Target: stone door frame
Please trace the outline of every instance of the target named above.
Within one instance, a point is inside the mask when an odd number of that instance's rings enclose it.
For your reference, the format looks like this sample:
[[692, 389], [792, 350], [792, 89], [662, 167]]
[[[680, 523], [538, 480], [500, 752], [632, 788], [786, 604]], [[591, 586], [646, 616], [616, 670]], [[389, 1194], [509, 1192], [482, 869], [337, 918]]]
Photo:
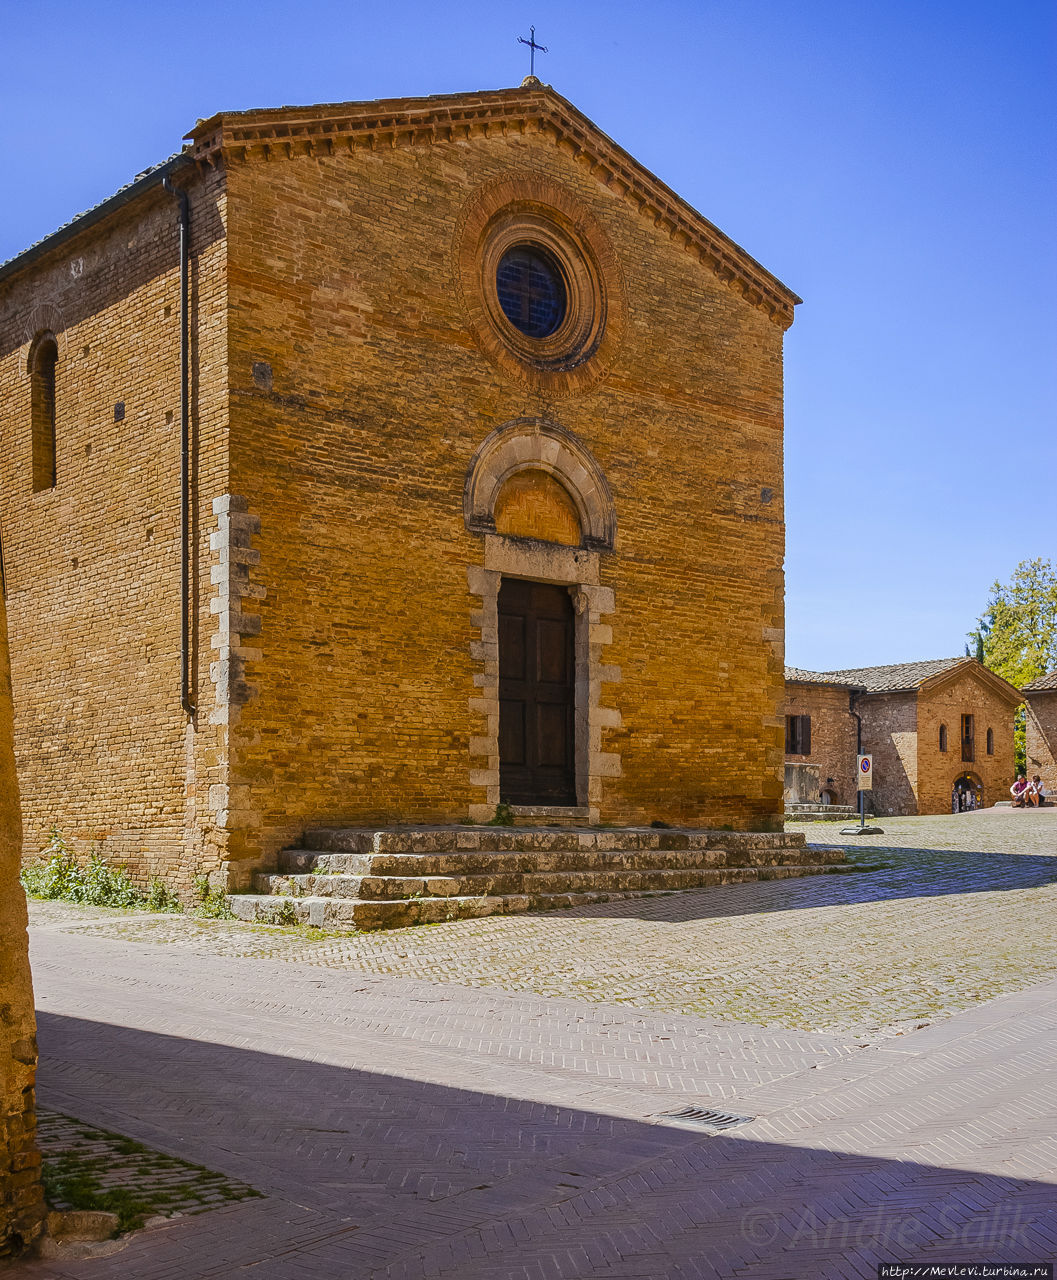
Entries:
[[[471, 608], [471, 625], [479, 630], [480, 638], [471, 642], [471, 656], [479, 666], [473, 677], [478, 692], [470, 698], [470, 710], [484, 719], [481, 731], [470, 738], [470, 785], [481, 790], [481, 799], [471, 804], [469, 816], [476, 821], [491, 820], [500, 801], [499, 735], [499, 655], [498, 592], [503, 576], [568, 587], [573, 600], [576, 659], [574, 733], [576, 768], [576, 806], [516, 806], [524, 816], [599, 820], [604, 778], [621, 776], [620, 753], [602, 750], [602, 732], [621, 726], [619, 710], [602, 705], [602, 684], [620, 682], [620, 668], [603, 661], [603, 649], [612, 642], [612, 626], [602, 620], [617, 611], [613, 589], [600, 585], [601, 556], [615, 550], [616, 516], [610, 489], [597, 459], [577, 436], [550, 419], [522, 417], [503, 424], [489, 434], [475, 452], [467, 470], [463, 499], [466, 529], [483, 537], [483, 562], [467, 566], [468, 590], [481, 601]], [[583, 529], [580, 547], [497, 534], [494, 521], [494, 504], [507, 479], [523, 469], [543, 469], [560, 483], [575, 504]]]
[[485, 537], [484, 564], [467, 566], [469, 592], [481, 602], [471, 610], [471, 625], [480, 630], [480, 639], [471, 642], [471, 656], [480, 667], [473, 677], [478, 691], [469, 701], [471, 711], [484, 717], [483, 731], [470, 739], [470, 786], [483, 789], [481, 801], [470, 805], [469, 816], [475, 821], [491, 820], [500, 801], [499, 736], [499, 649], [498, 594], [503, 576], [567, 586], [573, 599], [575, 661], [574, 728], [576, 806], [515, 806], [515, 811], [526, 816], [575, 818], [598, 822], [604, 778], [621, 776], [620, 754], [602, 750], [602, 731], [621, 725], [619, 710], [602, 705], [602, 685], [620, 681], [620, 669], [603, 661], [603, 650], [612, 640], [612, 628], [601, 619], [615, 612], [614, 591], [599, 584], [599, 552], [490, 534]]

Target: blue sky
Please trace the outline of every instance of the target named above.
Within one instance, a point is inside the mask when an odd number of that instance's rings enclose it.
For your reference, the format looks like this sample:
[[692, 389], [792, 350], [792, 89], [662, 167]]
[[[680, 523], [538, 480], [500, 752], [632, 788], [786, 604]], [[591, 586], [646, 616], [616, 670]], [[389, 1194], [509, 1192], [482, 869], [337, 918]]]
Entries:
[[533, 23], [548, 52], [536, 72], [806, 299], [786, 340], [787, 660], [816, 670], [958, 654], [995, 578], [1007, 580], [1020, 559], [1057, 556], [1057, 304], [1057, 7], [1032, 0], [740, 0], [736, 3], [624, 2], [451, 3], [224, 0], [205, 6], [56, 0], [44, 10], [9, 5], [2, 30], [0, 259], [7, 258], [174, 150], [195, 120], [219, 110], [516, 85], [528, 68], [517, 39]]

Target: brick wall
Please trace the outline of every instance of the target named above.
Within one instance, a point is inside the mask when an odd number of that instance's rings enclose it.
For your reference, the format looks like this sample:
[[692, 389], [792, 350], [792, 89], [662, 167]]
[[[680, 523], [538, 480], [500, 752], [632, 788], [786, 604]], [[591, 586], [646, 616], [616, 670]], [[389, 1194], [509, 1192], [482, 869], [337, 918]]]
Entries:
[[[546, 129], [473, 127], [412, 146], [415, 130], [387, 144], [237, 147], [184, 174], [193, 194], [194, 688], [199, 714], [190, 727], [179, 705], [179, 438], [176, 201], [156, 190], [0, 285], [0, 529], [6, 558], [27, 850], [40, 850], [53, 823], [76, 843], [184, 885], [195, 872], [264, 860], [309, 822], [461, 819], [489, 795], [471, 748], [482, 740], [481, 603], [467, 585], [485, 561], [485, 537], [464, 522], [463, 487], [474, 450], [500, 424], [530, 417], [574, 434], [597, 460], [612, 492], [619, 531], [585, 597], [584, 649], [597, 665], [589, 752], [607, 771], [591, 798], [603, 820], [767, 827], [781, 822], [783, 743], [782, 327], [728, 261], [718, 274], [633, 188]], [[610, 311], [598, 369], [524, 380], [480, 337], [461, 285], [469, 200], [506, 180], [560, 195], [601, 245]], [[43, 329], [56, 333], [57, 486], [32, 493], [29, 345]]]
[[[606, 781], [601, 812], [606, 821], [666, 820], [754, 826], [774, 824], [781, 812], [782, 573], [781, 330], [542, 134], [382, 150], [357, 150], [234, 164], [229, 175], [232, 302], [232, 484], [258, 518], [259, 660], [246, 666], [257, 695], [240, 709], [238, 802], [259, 815], [264, 838], [246, 856], [265, 854], [308, 822], [460, 818], [483, 796], [470, 781], [470, 741], [483, 727], [467, 705], [475, 691], [467, 565], [482, 563], [482, 542], [463, 525], [462, 489], [473, 450], [496, 426], [526, 415], [545, 416], [578, 435], [598, 458], [614, 494], [619, 530], [615, 554], [602, 556], [602, 584], [615, 590], [611, 653], [621, 681], [607, 698], [619, 707], [621, 725], [604, 733], [604, 749], [622, 753], [622, 775]], [[630, 321], [608, 376], [578, 394], [547, 395], [505, 376], [474, 342], [454, 281], [453, 250], [468, 192], [510, 173], [541, 175], [571, 193], [605, 229], [624, 274]], [[260, 245], [268, 244], [268, 273], [261, 272]]]
[[[159, 188], [0, 285], [0, 515], [16, 700], [15, 741], [22, 790], [26, 853], [32, 857], [45, 845], [54, 824], [83, 852], [95, 843], [113, 860], [129, 863], [142, 883], [155, 872], [185, 886], [197, 866], [216, 866], [225, 834], [206, 829], [201, 803], [218, 772], [219, 729], [204, 722], [194, 734], [180, 706], [180, 486], [179, 309], [176, 200]], [[194, 577], [197, 605], [197, 683], [209, 685], [211, 497], [226, 492], [226, 376], [224, 202], [221, 181], [196, 178], [192, 191], [192, 380], [197, 444]], [[42, 330], [56, 336], [56, 485], [33, 492], [30, 347]]]
[[[938, 684], [926, 683], [918, 692], [918, 813], [950, 812], [952, 788], [957, 778], [967, 773], [981, 784], [982, 804], [989, 807], [999, 800], [1008, 798], [1008, 788], [1013, 780], [1013, 705], [1008, 696], [997, 692], [970, 670]], [[974, 761], [963, 762], [960, 734], [962, 714], [973, 714], [975, 734]], [[939, 726], [947, 725], [947, 752], [939, 751]], [[987, 731], [993, 729], [994, 753], [987, 754]]]
[[40, 1182], [40, 1157], [36, 1147], [34, 1089], [37, 1054], [34, 1006], [28, 952], [26, 900], [18, 880], [21, 849], [21, 828], [12, 741], [12, 709], [4, 606], [0, 599], [0, 1091], [0, 1258], [21, 1251], [40, 1234], [44, 1215], [43, 1195]]
[[1027, 774], [1029, 778], [1036, 773], [1041, 776], [1051, 799], [1057, 795], [1057, 690], [1041, 690], [1025, 693], [1026, 714], [1025, 737], [1026, 744]]
[[[820, 788], [825, 787], [834, 796], [833, 803], [855, 805], [857, 801], [856, 783], [857, 723], [849, 708], [849, 693], [847, 689], [827, 686], [789, 683], [786, 687], [784, 715], [807, 715], [811, 717], [811, 753], [804, 755], [786, 755], [787, 763], [810, 763], [818, 766]], [[809, 798], [815, 803], [819, 799], [816, 795]]]

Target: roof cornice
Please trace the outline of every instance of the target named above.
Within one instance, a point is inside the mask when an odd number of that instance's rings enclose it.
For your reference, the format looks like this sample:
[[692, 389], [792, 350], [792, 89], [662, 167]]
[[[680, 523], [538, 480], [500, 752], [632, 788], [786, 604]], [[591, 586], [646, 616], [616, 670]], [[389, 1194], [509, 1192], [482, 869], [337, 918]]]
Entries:
[[619, 195], [705, 265], [732, 290], [763, 311], [783, 330], [791, 324], [798, 296], [624, 150], [552, 88], [530, 78], [520, 88], [460, 94], [222, 113], [199, 122], [187, 136], [195, 159], [208, 164], [245, 162], [361, 149], [382, 150], [517, 133], [546, 133], [608, 188]]

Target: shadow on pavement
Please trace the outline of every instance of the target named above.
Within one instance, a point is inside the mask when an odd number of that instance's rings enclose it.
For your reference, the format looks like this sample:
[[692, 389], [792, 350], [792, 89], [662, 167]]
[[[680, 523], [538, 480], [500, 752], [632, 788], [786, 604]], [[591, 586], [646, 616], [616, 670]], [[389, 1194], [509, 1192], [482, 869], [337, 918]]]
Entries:
[[[27, 1265], [23, 1274], [114, 1280], [242, 1276], [258, 1280], [357, 1280], [435, 1277], [462, 1280], [525, 1280], [529, 1277], [795, 1277], [872, 1274], [875, 1261], [1012, 1262], [1044, 1259], [1053, 1235], [1053, 1185], [1032, 1180], [754, 1140], [750, 1124], [733, 1136], [714, 1136], [604, 1113], [445, 1086], [388, 1074], [44, 1013], [39, 1014], [42, 1103], [254, 1185], [266, 1196], [148, 1230], [114, 1259]], [[929, 1117], [937, 1137], [963, 1123], [953, 1100], [951, 1121]], [[496, 1065], [482, 1060], [482, 1077]]]

